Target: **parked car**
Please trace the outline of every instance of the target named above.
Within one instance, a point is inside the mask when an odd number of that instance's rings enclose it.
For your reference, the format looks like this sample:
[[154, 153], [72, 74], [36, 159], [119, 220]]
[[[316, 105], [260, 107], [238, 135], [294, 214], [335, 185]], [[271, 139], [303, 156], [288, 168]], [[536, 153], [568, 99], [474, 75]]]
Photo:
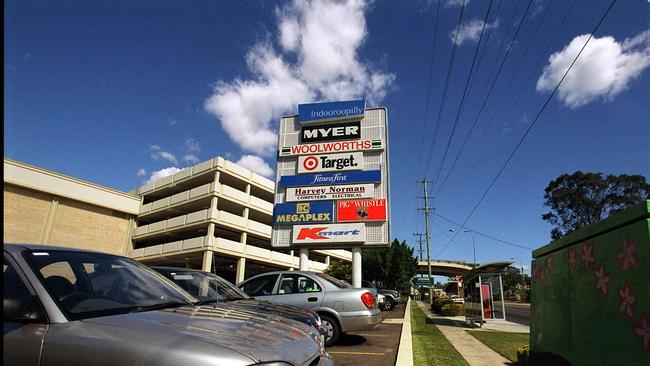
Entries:
[[48, 246], [4, 244], [3, 277], [4, 287], [3, 310], [3, 365], [193, 365], [250, 365], [264, 363], [283, 365], [331, 365], [332, 361], [315, 329], [299, 322], [284, 318], [198, 304], [198, 300], [145, 266], [128, 258], [101, 253]]
[[384, 289], [378, 289], [379, 294], [383, 295], [386, 298], [385, 301], [384, 309], [388, 311], [389, 311], [393, 310], [396, 305], [401, 303], [401, 299], [399, 291]]
[[170, 280], [201, 301], [202, 304], [212, 304], [220, 307], [229, 308], [245, 311], [257, 312], [290, 318], [316, 328], [323, 337], [326, 332], [321, 326], [320, 317], [313, 311], [289, 305], [274, 304], [268, 301], [259, 301], [251, 298], [230, 282], [212, 273], [198, 270], [172, 267], [153, 266], [152, 268]]
[[344, 332], [364, 330], [378, 325], [381, 320], [381, 313], [377, 305], [377, 300], [370, 290], [365, 288], [354, 288], [346, 282], [321, 273], [302, 271], [277, 271], [261, 274], [250, 278], [237, 285], [242, 291], [258, 300], [267, 300], [275, 303], [292, 305], [315, 311], [321, 318], [322, 326], [327, 332], [325, 338], [327, 346], [333, 345]]
[[451, 294], [450, 299], [453, 303], [464, 303], [464, 298], [460, 297], [457, 295], [452, 295]]
[[386, 297], [381, 294], [377, 294], [378, 304], [378, 308], [379, 306], [380, 310], [384, 310], [385, 308], [385, 303]]

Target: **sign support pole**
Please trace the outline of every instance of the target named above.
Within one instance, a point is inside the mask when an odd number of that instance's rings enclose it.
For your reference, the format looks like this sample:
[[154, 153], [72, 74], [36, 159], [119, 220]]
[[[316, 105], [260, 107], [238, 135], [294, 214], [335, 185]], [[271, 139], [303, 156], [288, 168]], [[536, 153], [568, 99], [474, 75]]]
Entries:
[[355, 288], [361, 288], [362, 276], [362, 264], [361, 247], [357, 246], [352, 248], [352, 286]]
[[309, 262], [308, 258], [309, 250], [308, 248], [300, 248], [299, 251], [300, 260], [299, 265], [299, 270], [302, 271], [308, 271], [309, 269]]

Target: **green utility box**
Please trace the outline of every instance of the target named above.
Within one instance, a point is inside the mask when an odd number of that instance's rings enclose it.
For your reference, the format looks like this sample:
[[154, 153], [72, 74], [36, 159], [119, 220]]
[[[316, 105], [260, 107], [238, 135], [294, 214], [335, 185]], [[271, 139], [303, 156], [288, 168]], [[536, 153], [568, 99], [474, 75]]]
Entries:
[[576, 231], [533, 252], [531, 303], [531, 330], [530, 339], [533, 364], [610, 365], [650, 365], [650, 200], [640, 204], [599, 222]]

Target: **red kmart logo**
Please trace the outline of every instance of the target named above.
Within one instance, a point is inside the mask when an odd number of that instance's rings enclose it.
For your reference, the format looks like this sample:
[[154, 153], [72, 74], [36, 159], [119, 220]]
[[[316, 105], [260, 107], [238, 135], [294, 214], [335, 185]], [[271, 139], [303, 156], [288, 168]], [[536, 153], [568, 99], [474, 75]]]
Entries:
[[348, 230], [324, 231], [330, 227], [314, 227], [312, 228], [301, 228], [297, 236], [297, 240], [303, 240], [307, 239], [318, 240], [323, 240], [328, 239], [339, 236], [352, 235], [360, 235], [360, 230], [356, 229], [352, 230]]

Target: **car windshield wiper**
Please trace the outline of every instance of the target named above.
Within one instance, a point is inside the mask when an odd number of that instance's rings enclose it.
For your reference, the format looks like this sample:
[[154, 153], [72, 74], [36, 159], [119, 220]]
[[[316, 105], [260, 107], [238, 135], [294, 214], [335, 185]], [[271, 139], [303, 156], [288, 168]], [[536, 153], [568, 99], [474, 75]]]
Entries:
[[143, 312], [147, 311], [164, 309], [168, 308], [179, 307], [184, 305], [188, 305], [190, 303], [182, 302], [163, 302], [165, 303], [161, 303], [143, 306], [136, 306], [131, 309], [130, 312]]

